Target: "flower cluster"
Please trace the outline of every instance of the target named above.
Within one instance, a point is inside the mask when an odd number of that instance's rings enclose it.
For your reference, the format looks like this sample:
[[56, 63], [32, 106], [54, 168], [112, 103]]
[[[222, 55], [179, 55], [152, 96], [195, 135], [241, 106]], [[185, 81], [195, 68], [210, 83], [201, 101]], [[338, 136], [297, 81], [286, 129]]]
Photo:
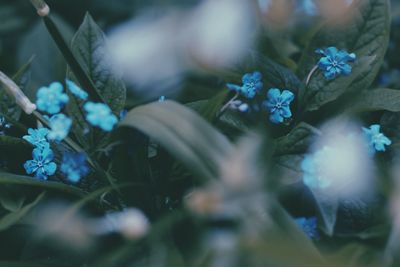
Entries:
[[[279, 124], [292, 117], [292, 114], [290, 108], [290, 104], [294, 99], [294, 95], [291, 91], [287, 90], [281, 90], [277, 88], [270, 88], [267, 94], [267, 99], [261, 105], [268, 111], [270, 115], [269, 117], [271, 122], [275, 124]], [[243, 85], [241, 86], [229, 83], [225, 85], [230, 89], [240, 93], [247, 98], [254, 98], [256, 94], [260, 92], [263, 86], [262, 79], [262, 74], [257, 71], [252, 73], [246, 73], [242, 78]], [[232, 99], [229, 103], [229, 108], [243, 112], [247, 112], [251, 109], [248, 104], [239, 100]], [[257, 109], [259, 109], [257, 105]]]

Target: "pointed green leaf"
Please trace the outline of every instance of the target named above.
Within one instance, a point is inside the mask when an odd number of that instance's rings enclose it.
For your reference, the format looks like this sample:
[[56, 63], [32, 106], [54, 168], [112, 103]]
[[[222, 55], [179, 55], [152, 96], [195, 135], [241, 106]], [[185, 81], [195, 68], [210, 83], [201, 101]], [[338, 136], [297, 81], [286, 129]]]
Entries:
[[219, 169], [220, 165], [225, 157], [231, 153], [233, 149], [232, 145], [227, 138], [215, 129], [202, 118], [190, 109], [173, 101], [167, 101], [163, 102], [156, 102], [138, 107], [130, 111], [120, 125], [136, 128], [151, 137], [158, 142], [168, 151], [180, 161], [191, 171], [196, 174], [201, 178], [212, 179], [218, 177]]

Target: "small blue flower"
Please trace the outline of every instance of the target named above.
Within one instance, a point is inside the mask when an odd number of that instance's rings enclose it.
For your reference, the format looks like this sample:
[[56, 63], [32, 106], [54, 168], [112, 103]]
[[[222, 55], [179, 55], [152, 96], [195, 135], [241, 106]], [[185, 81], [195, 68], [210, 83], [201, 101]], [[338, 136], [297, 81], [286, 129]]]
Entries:
[[58, 114], [53, 116], [49, 119], [51, 130], [48, 134], [48, 136], [47, 136], [49, 140], [61, 141], [66, 137], [68, 136], [70, 129], [72, 125], [72, 120], [65, 115], [63, 114]]
[[28, 174], [32, 174], [34, 173], [36, 177], [40, 179], [47, 180], [48, 176], [50, 176], [54, 174], [58, 166], [53, 162], [54, 156], [53, 151], [50, 149], [48, 143], [45, 147], [35, 148], [32, 153], [33, 160], [29, 160], [25, 162], [24, 167]]
[[73, 153], [67, 152], [63, 154], [62, 162], [60, 168], [61, 172], [65, 175], [70, 182], [75, 183], [79, 182], [81, 178], [89, 173], [89, 169], [86, 163], [86, 155], [83, 153]]
[[37, 99], [36, 104], [39, 110], [51, 114], [55, 114], [60, 112], [62, 108], [69, 100], [68, 94], [63, 93], [63, 88], [62, 84], [58, 82], [54, 82], [48, 87], [42, 87], [38, 89], [37, 95]]
[[49, 144], [46, 138], [49, 132], [49, 129], [45, 128], [34, 129], [30, 128], [29, 130], [28, 128], [28, 135], [23, 136], [23, 140], [24, 139], [33, 145], [37, 147], [43, 147]]
[[316, 217], [304, 218], [306, 217], [301, 217], [295, 219], [296, 224], [300, 227], [309, 238], [314, 239], [319, 239], [319, 236], [317, 226], [317, 219]]
[[324, 173], [324, 164], [328, 155], [332, 153], [332, 148], [326, 146], [312, 154], [306, 155], [302, 162], [300, 166], [303, 173], [303, 181], [305, 185], [311, 188], [322, 189], [328, 188], [332, 183], [327, 177], [326, 173]]
[[164, 102], [166, 99], [166, 97], [164, 96], [160, 96], [158, 100], [158, 102]]
[[268, 92], [267, 96], [267, 100], [263, 102], [263, 106], [267, 108], [270, 114], [270, 122], [277, 124], [282, 123], [284, 120], [293, 117], [290, 108], [290, 104], [294, 99], [294, 94], [287, 90], [283, 90], [282, 93], [279, 89], [275, 88], [271, 88]]
[[259, 72], [252, 72], [254, 73], [249, 73], [245, 74], [242, 78], [242, 81], [243, 85], [241, 86], [235, 84], [227, 83], [226, 85], [229, 89], [240, 93], [247, 98], [254, 98], [255, 95], [261, 90], [263, 86], [262, 79], [262, 74]]
[[318, 49], [314, 52], [323, 56], [318, 62], [318, 66], [323, 72], [324, 70], [324, 75], [327, 80], [331, 80], [335, 78], [340, 75], [348, 75], [352, 72], [352, 67], [347, 63], [356, 61], [356, 55], [353, 53], [350, 54], [343, 50], [339, 51], [336, 47], [329, 47], [324, 50]]
[[371, 154], [375, 153], [375, 151], [385, 151], [385, 145], [388, 146], [392, 143], [390, 139], [386, 137], [383, 133], [380, 132], [380, 125], [376, 124], [372, 124], [369, 128], [362, 127], [364, 134], [367, 139], [369, 147]]
[[84, 106], [84, 108], [87, 112], [86, 119], [92, 126], [97, 126], [99, 127], [105, 131], [110, 131], [112, 130], [114, 126], [118, 121], [117, 117], [113, 114], [111, 110], [107, 105], [100, 103], [87, 102]]
[[72, 81], [67, 79], [66, 82], [67, 87], [71, 93], [82, 100], [86, 101], [88, 97], [88, 93], [87, 92], [83, 90], [77, 85]]

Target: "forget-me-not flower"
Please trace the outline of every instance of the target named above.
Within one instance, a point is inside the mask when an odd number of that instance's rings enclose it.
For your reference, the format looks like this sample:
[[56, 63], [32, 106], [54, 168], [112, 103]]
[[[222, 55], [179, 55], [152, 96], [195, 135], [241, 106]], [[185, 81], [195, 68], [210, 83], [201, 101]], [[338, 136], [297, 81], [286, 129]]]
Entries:
[[81, 178], [89, 173], [89, 169], [86, 163], [86, 155], [83, 153], [73, 153], [67, 152], [63, 154], [62, 162], [60, 167], [60, 171], [66, 176], [69, 181], [75, 183], [79, 182]]
[[329, 187], [333, 182], [326, 176], [328, 176], [325, 172], [326, 161], [330, 156], [328, 155], [332, 154], [332, 148], [328, 146], [324, 146], [323, 148], [315, 152], [316, 153], [306, 155], [300, 165], [303, 172], [303, 181], [305, 185], [311, 188], [320, 189], [324, 189]]
[[300, 227], [309, 238], [314, 239], [319, 239], [319, 236], [317, 226], [317, 219], [316, 217], [304, 218], [306, 217], [301, 217], [295, 219], [296, 224]]
[[279, 89], [275, 88], [271, 88], [268, 92], [267, 96], [267, 100], [263, 102], [263, 106], [267, 108], [270, 114], [270, 122], [277, 124], [282, 123], [286, 119], [290, 118], [292, 115], [290, 108], [290, 104], [294, 99], [294, 94], [287, 90], [283, 90], [282, 93]]
[[33, 145], [37, 147], [43, 147], [47, 145], [48, 143], [47, 138], [48, 132], [49, 134], [49, 129], [45, 128], [34, 129], [30, 128], [29, 130], [28, 128], [28, 135], [23, 136], [23, 140], [24, 139]]
[[85, 111], [87, 112], [86, 119], [92, 126], [97, 126], [104, 130], [105, 131], [111, 131], [116, 123], [118, 122], [118, 118], [113, 114], [110, 108], [106, 105], [102, 103], [99, 103], [87, 102], [84, 106]]
[[67, 87], [71, 93], [82, 100], [86, 101], [88, 97], [88, 93], [82, 89], [76, 84], [72, 81], [67, 79], [66, 82]]
[[37, 95], [37, 99], [36, 103], [37, 107], [40, 111], [46, 112], [50, 114], [55, 114], [60, 112], [63, 107], [69, 100], [68, 95], [63, 92], [63, 85], [58, 82], [54, 82], [48, 87], [42, 87], [38, 89]]
[[254, 73], [249, 73], [245, 74], [242, 78], [242, 81], [243, 85], [241, 86], [235, 84], [227, 83], [226, 85], [229, 89], [240, 93], [247, 98], [254, 98], [255, 95], [262, 89], [263, 85], [262, 78], [262, 74], [259, 72], [252, 72]]
[[380, 131], [380, 125], [376, 124], [374, 124], [367, 128], [363, 127], [363, 132], [367, 139], [368, 145], [369, 143], [369, 148], [372, 154], [376, 151], [385, 151], [385, 146], [388, 146], [392, 144], [391, 140], [382, 133]]
[[50, 148], [48, 144], [46, 146], [42, 147], [35, 148], [32, 153], [33, 159], [25, 162], [24, 167], [28, 174], [34, 174], [37, 178], [45, 180], [56, 172], [57, 166], [53, 161], [54, 157], [53, 151]]
[[68, 136], [70, 129], [72, 125], [72, 120], [65, 115], [63, 114], [59, 114], [52, 116], [49, 120], [49, 121], [51, 129], [47, 136], [49, 140], [60, 141], [61, 141], [66, 137]]
[[318, 62], [318, 66], [324, 73], [325, 79], [331, 80], [335, 78], [340, 75], [348, 75], [352, 72], [352, 67], [347, 63], [356, 61], [356, 55], [353, 53], [349, 54], [349, 53], [343, 50], [339, 50], [335, 47], [329, 47], [325, 49], [318, 49], [314, 52], [323, 56]]

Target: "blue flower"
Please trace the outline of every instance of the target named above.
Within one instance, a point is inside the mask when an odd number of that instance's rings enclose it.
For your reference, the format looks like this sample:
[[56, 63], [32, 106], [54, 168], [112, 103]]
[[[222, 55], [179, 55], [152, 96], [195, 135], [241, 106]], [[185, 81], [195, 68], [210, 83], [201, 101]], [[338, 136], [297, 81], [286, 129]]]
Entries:
[[119, 116], [121, 121], [122, 120], [126, 117], [126, 116], [128, 112], [128, 110], [127, 109], [123, 109], [123, 111], [122, 109]]
[[48, 143], [45, 147], [35, 148], [32, 153], [33, 160], [29, 160], [25, 162], [24, 167], [27, 173], [32, 174], [34, 173], [36, 177], [40, 179], [47, 180], [47, 177], [53, 175], [57, 169], [57, 165], [53, 162], [54, 156], [53, 151], [50, 149]]
[[279, 89], [275, 88], [271, 88], [268, 92], [267, 96], [267, 100], [263, 102], [263, 106], [267, 108], [270, 114], [270, 122], [277, 124], [282, 123], [286, 119], [290, 118], [292, 115], [290, 108], [290, 104], [294, 99], [294, 94], [287, 90], [283, 90], [282, 93]]
[[372, 124], [369, 128], [362, 127], [364, 134], [367, 139], [371, 154], [375, 153], [375, 151], [385, 151], [385, 145], [388, 146], [392, 143], [390, 139], [386, 137], [383, 133], [380, 132], [380, 125], [376, 124]]
[[317, 219], [316, 217], [304, 218], [306, 217], [301, 217], [295, 219], [296, 224], [300, 227], [309, 238], [314, 239], [319, 239], [319, 236], [317, 226]]
[[37, 147], [43, 147], [49, 144], [46, 138], [49, 132], [49, 129], [45, 128], [34, 129], [30, 128], [29, 130], [28, 128], [28, 135], [23, 136], [23, 140], [24, 139], [33, 145]]
[[323, 56], [318, 62], [318, 66], [323, 72], [324, 70], [324, 75], [326, 79], [331, 80], [335, 78], [340, 75], [348, 75], [352, 72], [352, 67], [347, 63], [356, 61], [356, 55], [353, 53], [350, 54], [343, 50], [339, 51], [336, 47], [329, 47], [324, 50], [318, 49], [314, 52]]
[[98, 103], [88, 102], [83, 106], [87, 113], [86, 118], [86, 120], [93, 126], [97, 126], [104, 130], [105, 131], [110, 131], [112, 130], [114, 126], [118, 121], [117, 117], [113, 114], [112, 113], [111, 109], [106, 105], [102, 103]]
[[49, 140], [61, 141], [66, 137], [68, 136], [70, 129], [72, 125], [72, 120], [65, 115], [63, 114], [58, 114], [53, 116], [49, 119], [51, 130], [48, 134], [48, 136], [47, 136]]
[[250, 108], [248, 104], [239, 100], [234, 100], [236, 101], [232, 101], [229, 106], [232, 110], [237, 110], [243, 113], [245, 113], [249, 112]]
[[50, 114], [55, 114], [60, 112], [62, 108], [69, 100], [68, 94], [63, 93], [63, 88], [62, 84], [58, 82], [54, 82], [48, 87], [42, 87], [38, 90], [37, 95], [37, 99], [36, 104], [39, 110], [46, 112]]
[[66, 84], [70, 92], [74, 95], [82, 100], [87, 100], [88, 96], [88, 94], [87, 92], [83, 90], [77, 85], [72, 81], [67, 79], [66, 82]]
[[328, 179], [326, 173], [324, 173], [325, 162], [326, 160], [332, 152], [332, 148], [326, 146], [312, 154], [306, 155], [302, 162], [300, 166], [303, 173], [303, 181], [305, 185], [311, 188], [321, 189], [325, 189], [331, 185], [332, 181]]
[[158, 102], [164, 102], [166, 99], [166, 97], [164, 96], [160, 96], [158, 100]]
[[62, 162], [60, 168], [61, 172], [65, 175], [70, 182], [77, 183], [81, 178], [89, 173], [89, 169], [86, 163], [86, 155], [83, 153], [73, 153], [67, 152], [63, 154], [63, 157]]
[[261, 90], [263, 86], [262, 79], [262, 74], [259, 72], [252, 72], [254, 73], [249, 73], [245, 74], [242, 78], [242, 81], [243, 85], [241, 86], [235, 84], [227, 83], [226, 85], [229, 89], [240, 93], [247, 98], [254, 98], [255, 95]]

